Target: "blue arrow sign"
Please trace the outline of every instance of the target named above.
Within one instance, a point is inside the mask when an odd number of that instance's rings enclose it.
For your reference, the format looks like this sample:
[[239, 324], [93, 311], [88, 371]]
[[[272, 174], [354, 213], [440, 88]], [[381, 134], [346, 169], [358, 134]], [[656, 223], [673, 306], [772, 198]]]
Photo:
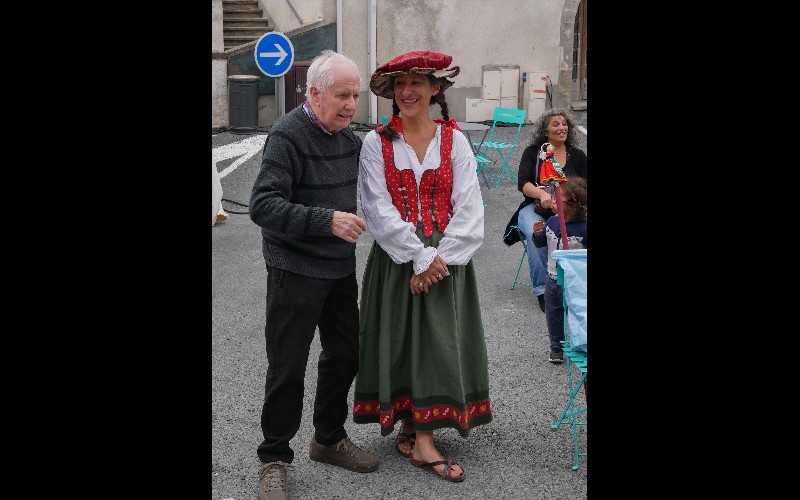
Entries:
[[294, 52], [292, 43], [284, 34], [277, 32], [269, 32], [260, 37], [255, 46], [254, 51], [255, 62], [259, 68], [265, 75], [273, 77], [279, 77], [284, 75], [290, 68], [293, 62], [294, 56]]

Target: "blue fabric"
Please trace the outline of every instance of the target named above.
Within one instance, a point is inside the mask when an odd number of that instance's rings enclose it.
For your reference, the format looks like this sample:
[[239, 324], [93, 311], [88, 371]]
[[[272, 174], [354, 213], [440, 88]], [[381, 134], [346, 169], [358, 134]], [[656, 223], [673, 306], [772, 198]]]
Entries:
[[548, 275], [547, 270], [547, 247], [545, 246], [538, 248], [533, 244], [533, 224], [538, 220], [545, 220], [542, 216], [534, 212], [534, 204], [529, 204], [520, 210], [518, 218], [518, 225], [521, 231], [525, 236], [527, 244], [528, 258], [528, 262], [532, 287], [532, 295], [537, 296], [542, 295], [545, 291], [545, 281]]
[[564, 300], [567, 306], [567, 322], [569, 331], [570, 343], [573, 349], [587, 352], [587, 249], [577, 249], [575, 250], [556, 250], [552, 252], [552, 256], [556, 261], [557, 265], [563, 269], [564, 276], [563, 291]]
[[544, 294], [545, 300], [545, 311], [546, 321], [550, 346], [550, 350], [556, 352], [563, 352], [563, 348], [560, 342], [565, 340], [564, 315], [565, 310], [564, 307], [562, 287], [557, 284], [556, 280], [551, 279], [548, 275], [545, 285], [545, 290]]

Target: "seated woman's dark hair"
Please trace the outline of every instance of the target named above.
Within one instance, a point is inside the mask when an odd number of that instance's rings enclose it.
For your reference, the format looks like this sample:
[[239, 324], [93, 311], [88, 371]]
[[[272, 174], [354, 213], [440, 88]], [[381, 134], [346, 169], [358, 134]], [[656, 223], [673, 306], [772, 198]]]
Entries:
[[577, 133], [577, 125], [571, 115], [564, 108], [551, 108], [542, 113], [537, 119], [533, 121], [531, 128], [528, 145], [539, 147], [549, 141], [546, 135], [549, 118], [553, 116], [561, 116], [565, 117], [568, 127], [568, 132], [565, 144], [570, 147], [580, 148], [579, 139], [580, 136]]

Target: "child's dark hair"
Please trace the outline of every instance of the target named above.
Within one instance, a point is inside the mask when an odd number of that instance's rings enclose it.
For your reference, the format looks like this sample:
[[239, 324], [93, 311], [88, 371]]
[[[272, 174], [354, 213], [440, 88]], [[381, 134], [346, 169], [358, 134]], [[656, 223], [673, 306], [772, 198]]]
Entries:
[[[445, 99], [444, 91], [440, 90], [436, 95], [431, 98], [430, 105], [439, 104], [441, 110], [441, 114], [444, 120], [446, 121], [450, 120], [448, 106]], [[378, 133], [390, 139], [399, 137], [399, 133], [392, 127], [387, 125]], [[401, 110], [393, 98], [392, 103], [393, 115], [399, 115]], [[439, 79], [429, 74], [426, 75], [432, 86], [439, 82]], [[394, 78], [392, 78], [391, 84], [394, 85]]]
[[561, 184], [562, 198], [564, 194], [572, 200], [573, 212], [573, 220], [580, 220], [586, 218], [587, 214], [587, 183], [585, 178], [577, 176], [568, 179], [568, 181]]

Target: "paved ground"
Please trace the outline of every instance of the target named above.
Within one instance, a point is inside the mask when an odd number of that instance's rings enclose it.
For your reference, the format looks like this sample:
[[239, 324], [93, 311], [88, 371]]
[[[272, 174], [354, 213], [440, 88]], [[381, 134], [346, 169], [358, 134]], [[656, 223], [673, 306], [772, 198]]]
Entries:
[[[291, 499], [372, 499], [465, 498], [576, 500], [586, 499], [588, 458], [583, 458], [580, 469], [574, 472], [573, 443], [570, 428], [551, 429], [568, 399], [567, 365], [553, 365], [547, 361], [548, 345], [544, 316], [525, 285], [510, 289], [523, 249], [520, 243], [508, 247], [501, 241], [504, 226], [522, 199], [515, 182], [504, 180], [498, 188], [482, 186], [486, 205], [485, 242], [474, 258], [480, 289], [481, 309], [487, 341], [494, 421], [473, 430], [467, 440], [450, 430], [437, 432], [437, 442], [444, 455], [458, 461], [468, 473], [464, 483], [449, 483], [412, 466], [393, 449], [393, 437], [380, 437], [377, 425], [355, 425], [349, 419], [346, 428], [352, 440], [381, 458], [381, 465], [374, 473], [360, 474], [308, 460], [307, 448], [313, 433], [311, 414], [316, 376], [316, 359], [321, 349], [317, 338], [313, 344], [306, 376], [306, 400], [301, 427], [291, 446], [297, 451], [293, 469], [289, 471], [288, 488]], [[259, 230], [244, 213], [247, 208], [223, 200], [229, 219], [212, 227], [212, 500], [257, 500], [258, 462], [255, 449], [262, 439], [259, 425], [266, 365], [264, 333], [265, 270], [261, 252]], [[224, 132], [212, 135], [212, 148], [222, 180], [224, 199], [246, 204], [259, 166], [260, 153], [252, 153], [265, 134], [241, 135]], [[366, 232], [357, 245], [357, 274], [360, 282], [372, 239]], [[520, 143], [510, 162], [515, 172], [531, 126], [523, 126]], [[586, 451], [586, 428], [578, 427], [579, 448]], [[515, 129], [503, 128], [498, 133], [501, 138], [514, 133]], [[577, 118], [586, 129], [585, 113]], [[582, 392], [576, 399], [578, 406], [584, 403]], [[520, 276], [528, 276], [526, 262]]]

